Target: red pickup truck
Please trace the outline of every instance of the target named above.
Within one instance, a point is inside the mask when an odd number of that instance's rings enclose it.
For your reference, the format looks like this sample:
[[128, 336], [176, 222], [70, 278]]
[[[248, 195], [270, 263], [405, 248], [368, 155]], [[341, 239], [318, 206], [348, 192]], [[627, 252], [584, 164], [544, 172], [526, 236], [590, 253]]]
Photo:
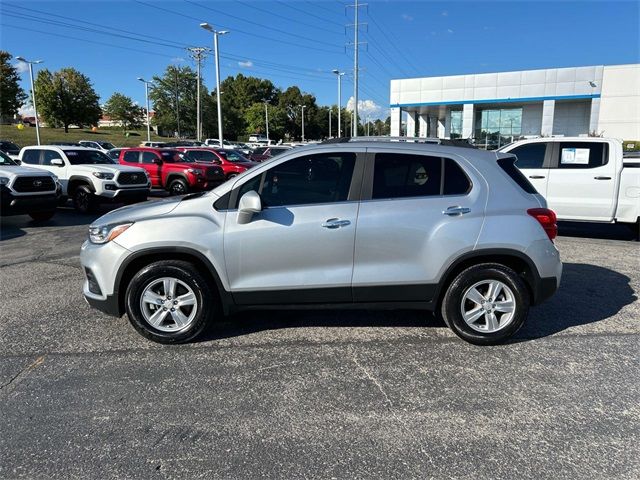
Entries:
[[178, 150], [157, 148], [137, 147], [124, 149], [120, 153], [118, 160], [120, 164], [140, 167], [145, 169], [151, 178], [152, 188], [163, 188], [173, 195], [182, 195], [190, 192], [208, 190], [216, 187], [226, 180], [224, 172], [220, 166], [201, 164], [187, 158]]
[[184, 157], [202, 164], [203, 163], [218, 165], [222, 168], [226, 179], [232, 178], [253, 167], [259, 164], [251, 161], [235, 150], [226, 150], [207, 147], [180, 147], [177, 149], [183, 152]]

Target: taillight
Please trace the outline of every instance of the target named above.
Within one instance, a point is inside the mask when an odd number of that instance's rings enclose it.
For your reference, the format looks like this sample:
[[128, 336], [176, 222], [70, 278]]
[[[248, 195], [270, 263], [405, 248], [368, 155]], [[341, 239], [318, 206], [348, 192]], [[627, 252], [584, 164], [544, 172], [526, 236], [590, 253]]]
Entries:
[[536, 219], [541, 225], [547, 234], [550, 240], [554, 240], [557, 236], [558, 231], [556, 214], [553, 210], [545, 208], [533, 208], [527, 210], [527, 213]]

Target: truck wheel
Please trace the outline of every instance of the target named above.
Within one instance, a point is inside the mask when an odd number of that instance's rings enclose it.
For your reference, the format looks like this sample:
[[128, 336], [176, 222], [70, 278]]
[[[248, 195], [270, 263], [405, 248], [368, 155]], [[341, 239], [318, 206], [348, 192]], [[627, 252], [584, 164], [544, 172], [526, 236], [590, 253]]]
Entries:
[[500, 264], [487, 263], [470, 267], [460, 273], [448, 287], [441, 304], [441, 314], [446, 324], [461, 338], [476, 345], [493, 345], [501, 343], [516, 333], [524, 323], [528, 313], [530, 302], [529, 292], [522, 278], [512, 269]]
[[75, 208], [81, 213], [90, 213], [95, 210], [95, 198], [89, 187], [83, 185], [79, 185], [73, 193], [73, 203]]
[[188, 193], [188, 185], [184, 180], [180, 179], [172, 180], [168, 188], [170, 195], [184, 195]]
[[634, 223], [627, 223], [628, 228], [633, 232], [634, 236], [634, 240], [639, 241], [640, 241], [640, 218]]
[[28, 215], [36, 222], [45, 222], [49, 220], [54, 216], [55, 212], [55, 210], [51, 210], [53, 211], [37, 212], [30, 212]]
[[166, 260], [153, 263], [143, 268], [133, 277], [127, 288], [125, 298], [127, 314], [131, 323], [138, 332], [150, 340], [161, 343], [182, 343], [190, 341], [200, 335], [208, 323], [213, 319], [215, 312], [219, 311], [217, 296], [212, 287], [193, 264], [178, 260]]

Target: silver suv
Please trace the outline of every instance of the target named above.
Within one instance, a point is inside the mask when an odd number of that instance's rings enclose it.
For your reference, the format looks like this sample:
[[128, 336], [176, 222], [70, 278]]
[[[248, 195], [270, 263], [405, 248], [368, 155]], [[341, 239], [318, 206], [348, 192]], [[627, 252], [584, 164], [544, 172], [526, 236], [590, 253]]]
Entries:
[[474, 344], [496, 344], [511, 336], [522, 326], [530, 307], [553, 295], [559, 284], [563, 266], [553, 240], [556, 234], [555, 215], [515, 165], [513, 155], [442, 145], [390, 142], [351, 142], [321, 144], [295, 149], [247, 171], [205, 195], [201, 193], [117, 209], [95, 221], [81, 250], [81, 261], [86, 274], [83, 293], [91, 306], [120, 317], [125, 311], [134, 327], [147, 338], [162, 343], [188, 342], [200, 334], [210, 321], [240, 309], [288, 306], [315, 308], [321, 305], [423, 309], [435, 311], [457, 335]]

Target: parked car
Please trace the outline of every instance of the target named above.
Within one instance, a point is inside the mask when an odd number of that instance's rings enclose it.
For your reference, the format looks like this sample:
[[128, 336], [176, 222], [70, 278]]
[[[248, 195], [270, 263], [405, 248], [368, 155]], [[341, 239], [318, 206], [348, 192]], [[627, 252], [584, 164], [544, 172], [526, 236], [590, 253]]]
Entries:
[[499, 151], [515, 154], [518, 158], [516, 165], [529, 179], [539, 193], [545, 197], [549, 205], [557, 214], [559, 220], [580, 221], [627, 224], [640, 238], [640, 169], [637, 162], [623, 158], [622, 142], [616, 139], [595, 137], [553, 137], [521, 140], [504, 147]]
[[150, 190], [150, 180], [143, 169], [115, 164], [108, 156], [97, 150], [83, 147], [42, 145], [25, 147], [20, 151], [20, 159], [22, 164], [48, 171], [57, 176], [61, 185], [63, 201], [70, 197], [76, 209], [83, 213], [92, 212], [100, 203], [133, 203], [146, 200]]
[[93, 148], [102, 151], [103, 153], [107, 153], [111, 150], [116, 148], [112, 143], [104, 141], [82, 140], [77, 142], [82, 146], [89, 148]]
[[243, 154], [248, 155], [252, 153], [252, 149], [248, 146], [242, 143], [224, 140], [222, 147], [218, 139], [205, 139], [205, 146], [216, 148], [221, 148], [229, 150], [237, 150], [243, 152]]
[[27, 214], [34, 220], [39, 222], [48, 220], [54, 216], [58, 202], [59, 186], [55, 175], [38, 169], [21, 166], [4, 152], [0, 151], [0, 216], [5, 216]]
[[163, 148], [166, 144], [166, 142], [152, 141], [143, 141], [140, 145], [140, 147], [157, 148]]
[[456, 334], [469, 342], [486, 345], [505, 341], [523, 325], [530, 305], [538, 304], [556, 292], [563, 267], [553, 241], [557, 232], [554, 213], [514, 164], [515, 156], [473, 149], [411, 143], [347, 142], [300, 147], [260, 165], [207, 194], [155, 202], [107, 214], [90, 225], [88, 241], [83, 244], [80, 259], [87, 277], [82, 291], [90, 305], [118, 317], [126, 312], [132, 325], [146, 338], [163, 343], [187, 342], [200, 334], [208, 323], [224, 314], [248, 308], [286, 306], [304, 307], [357, 305], [436, 310]]
[[163, 144], [163, 148], [168, 148], [189, 147], [194, 147], [203, 146], [204, 144], [205, 143], [195, 140], [177, 140], [179, 141], [171, 142], [167, 142], [164, 146]]
[[265, 134], [261, 134], [255, 133], [257, 134], [251, 134], [249, 137], [249, 142], [260, 143], [267, 143], [270, 141], [266, 135]]
[[257, 147], [249, 157], [250, 160], [258, 162], [261, 162], [291, 150], [292, 147], [284, 146], [268, 146], [264, 147]]
[[11, 158], [15, 160], [18, 158], [20, 150], [19, 146], [12, 142], [7, 140], [0, 140], [0, 152], [7, 154]]
[[173, 195], [183, 195], [190, 192], [210, 190], [225, 181], [224, 173], [221, 167], [216, 165], [206, 166], [183, 156], [181, 152], [175, 149], [165, 149], [136, 147], [136, 148], [123, 149], [120, 153], [119, 162], [124, 165], [136, 165], [144, 168], [150, 177], [153, 188], [163, 188]]
[[118, 163], [120, 154], [121, 151], [125, 149], [126, 148], [114, 148], [106, 152], [106, 155], [114, 161], [114, 163]]
[[58, 146], [63, 146], [82, 147], [80, 144], [81, 143], [76, 142], [56, 141], [52, 142], [51, 142], [47, 145]]
[[258, 164], [249, 160], [238, 152], [231, 150], [218, 149], [205, 147], [190, 147], [178, 149], [183, 153], [185, 158], [201, 163], [212, 163], [221, 167], [227, 180], [232, 178], [249, 169]]

